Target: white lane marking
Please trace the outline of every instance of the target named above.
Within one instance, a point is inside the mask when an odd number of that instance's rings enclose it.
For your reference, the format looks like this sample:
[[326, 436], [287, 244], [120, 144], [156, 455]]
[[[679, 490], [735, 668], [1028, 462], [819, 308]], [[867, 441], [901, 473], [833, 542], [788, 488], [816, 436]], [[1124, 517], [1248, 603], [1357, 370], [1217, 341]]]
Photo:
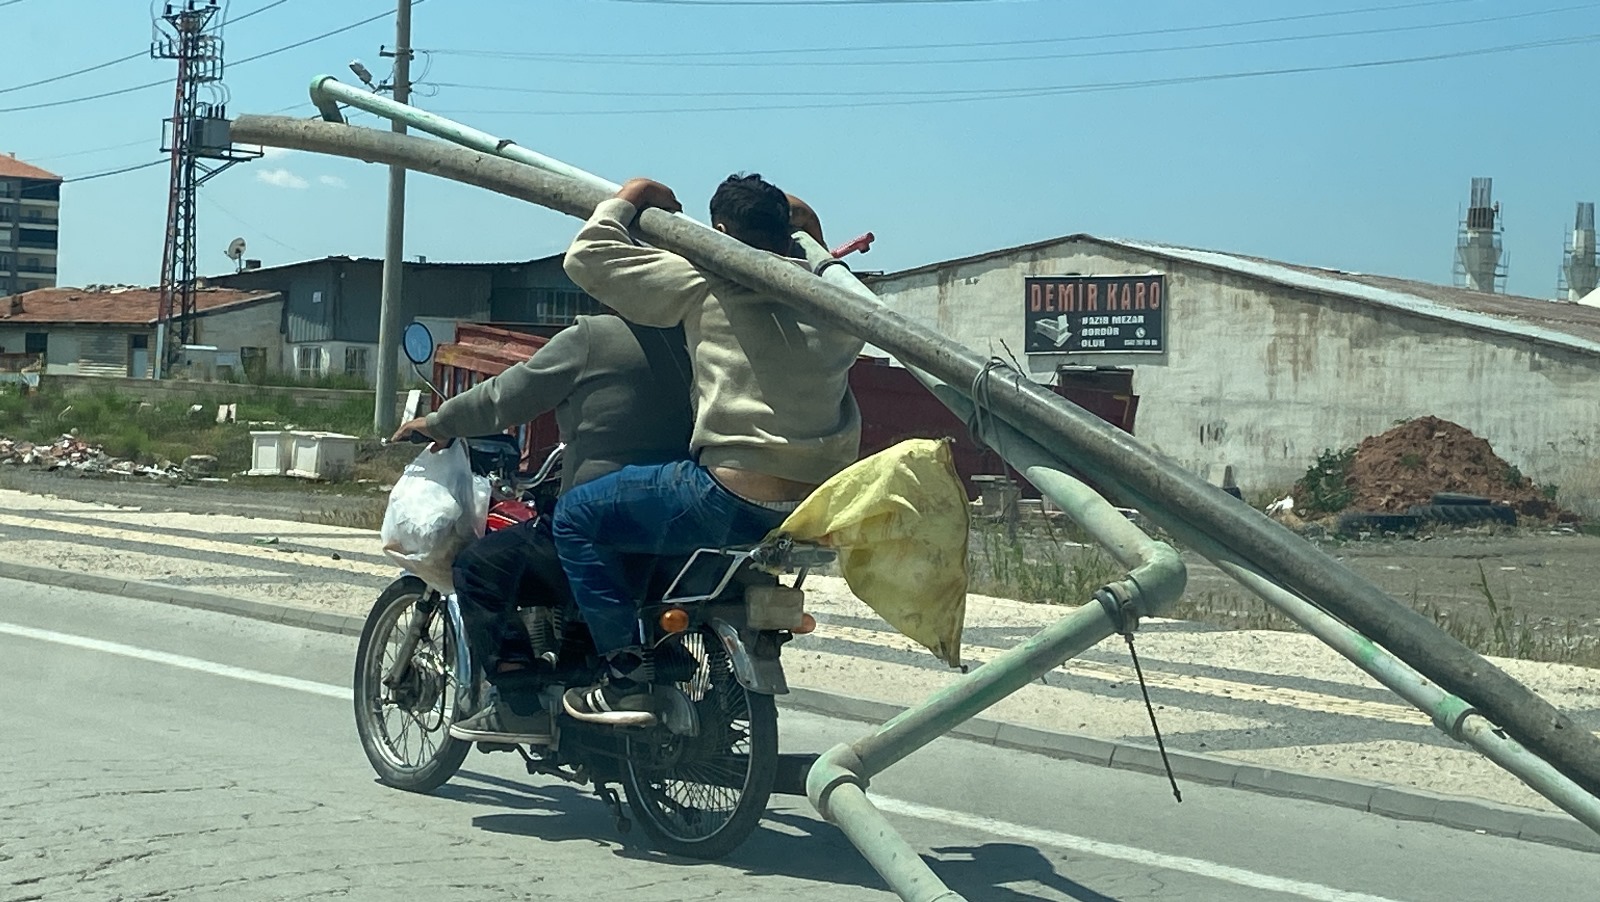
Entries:
[[350, 700], [352, 689], [232, 666], [177, 654], [140, 648], [123, 644], [1, 622], [0, 633], [120, 656], [223, 677], [327, 697]]
[[1188, 873], [1251, 888], [1297, 896], [1315, 902], [1396, 902], [1389, 898], [1341, 890], [1318, 884], [1262, 874], [1201, 859], [1171, 855], [1050, 830], [1026, 826], [877, 795], [869, 795], [872, 802], [881, 812], [973, 830], [1032, 845], [1058, 848], [1126, 862], [1140, 866]]
[[[872, 803], [885, 813], [968, 829], [1033, 845], [1059, 848], [1138, 865], [1186, 873], [1256, 889], [1296, 896], [1315, 902], [1392, 902], [1396, 900], [1258, 873], [1201, 859], [1172, 855], [895, 799], [873, 794]], [[349, 699], [352, 691], [348, 688], [232, 666], [187, 656], [47, 630], [0, 622], [0, 634], [42, 641], [331, 698]]]

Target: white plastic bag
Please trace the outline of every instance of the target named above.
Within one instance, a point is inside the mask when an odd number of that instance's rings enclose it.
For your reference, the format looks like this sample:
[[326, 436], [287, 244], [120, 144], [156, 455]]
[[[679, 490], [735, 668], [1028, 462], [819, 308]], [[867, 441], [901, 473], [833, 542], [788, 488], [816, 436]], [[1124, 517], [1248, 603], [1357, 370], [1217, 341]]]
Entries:
[[444, 593], [454, 592], [451, 565], [461, 549], [484, 533], [490, 492], [488, 479], [473, 475], [465, 442], [459, 440], [439, 453], [424, 449], [406, 469], [391, 491], [380, 535], [384, 552], [394, 561]]

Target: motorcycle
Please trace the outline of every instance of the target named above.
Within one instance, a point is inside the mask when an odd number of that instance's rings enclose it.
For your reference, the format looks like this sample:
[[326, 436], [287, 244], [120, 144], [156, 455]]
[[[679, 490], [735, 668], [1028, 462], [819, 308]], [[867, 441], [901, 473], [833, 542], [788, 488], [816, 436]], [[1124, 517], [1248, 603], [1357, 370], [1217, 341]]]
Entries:
[[[649, 691], [660, 716], [651, 728], [620, 728], [580, 722], [565, 714], [560, 700], [567, 687], [596, 683], [604, 668], [571, 596], [515, 599], [510, 634], [533, 666], [533, 690], [550, 725], [543, 742], [513, 746], [479, 743], [481, 751], [516, 751], [530, 772], [593, 787], [624, 834], [632, 827], [622, 798], [657, 850], [696, 859], [718, 859], [737, 847], [759, 823], [772, 792], [803, 794], [804, 774], [814, 756], [779, 755], [775, 696], [788, 691], [779, 655], [785, 642], [816, 627], [804, 608], [803, 583], [809, 570], [833, 559], [831, 550], [778, 538], [752, 547], [702, 548], [685, 557], [628, 559], [629, 575], [637, 589]], [[450, 737], [447, 726], [474, 707], [483, 683], [467, 647], [460, 605], [455, 596], [409, 573], [391, 583], [375, 602], [360, 634], [354, 678], [356, 728], [367, 757], [382, 783], [408, 791], [431, 793], [459, 770], [473, 743]], [[519, 472], [521, 449], [513, 436], [466, 439], [473, 471], [490, 479], [492, 495], [485, 531], [497, 531], [549, 516], [557, 493], [563, 448], [558, 446], [531, 476]], [[432, 338], [420, 324], [411, 325], [403, 345], [418, 368], [432, 355]], [[565, 575], [552, 563], [544, 583], [565, 586]]]

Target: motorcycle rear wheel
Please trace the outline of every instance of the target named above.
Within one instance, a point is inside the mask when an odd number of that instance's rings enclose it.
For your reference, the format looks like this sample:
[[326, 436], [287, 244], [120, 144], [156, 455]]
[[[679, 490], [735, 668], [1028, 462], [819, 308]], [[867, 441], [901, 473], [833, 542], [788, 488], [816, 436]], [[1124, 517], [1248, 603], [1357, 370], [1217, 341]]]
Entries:
[[358, 645], [353, 685], [356, 727], [364, 752], [382, 783], [408, 791], [428, 794], [444, 784], [457, 772], [470, 749], [470, 743], [449, 737], [447, 727], [457, 717], [459, 692], [454, 670], [459, 640], [451, 630], [442, 600], [418, 643], [406, 677], [393, 687], [384, 685], [384, 676], [394, 664], [417, 605], [431, 592], [422, 580], [407, 576], [391, 584], [378, 599], [367, 618]]
[[712, 860], [726, 856], [749, 836], [764, 814], [776, 775], [778, 758], [777, 713], [773, 697], [750, 692], [737, 682], [727, 651], [708, 626], [684, 636], [683, 646], [699, 663], [691, 680], [677, 685], [693, 701], [700, 727], [697, 737], [680, 737], [659, 730], [646, 738], [630, 739], [623, 786], [632, 811], [657, 850], [689, 858]]

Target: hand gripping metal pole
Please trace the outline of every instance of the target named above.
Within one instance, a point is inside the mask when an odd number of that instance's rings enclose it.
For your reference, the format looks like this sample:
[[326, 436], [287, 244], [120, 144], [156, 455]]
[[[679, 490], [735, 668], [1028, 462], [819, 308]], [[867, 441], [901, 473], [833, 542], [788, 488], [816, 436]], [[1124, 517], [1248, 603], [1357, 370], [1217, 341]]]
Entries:
[[[1275, 582], [1316, 603], [1344, 622], [1381, 642], [1402, 661], [1467, 702], [1592, 794], [1600, 790], [1600, 740], [1432, 623], [1267, 518], [1041, 386], [1019, 379], [991, 395], [992, 411], [1041, 446], [1069, 451], [1080, 472], [1094, 468], [1147, 498], [1160, 499], [1174, 517], [1190, 523]], [[985, 367], [985, 360], [934, 332], [795, 267], [679, 217], [649, 209], [638, 218], [639, 233], [654, 244], [681, 253], [720, 275], [763, 290], [827, 323], [850, 332], [951, 385], [969, 385]], [[237, 140], [322, 152], [379, 162], [400, 162], [411, 170], [452, 178], [585, 218], [606, 194], [604, 189], [522, 165], [430, 141], [311, 121], [245, 116], [234, 125]]]

